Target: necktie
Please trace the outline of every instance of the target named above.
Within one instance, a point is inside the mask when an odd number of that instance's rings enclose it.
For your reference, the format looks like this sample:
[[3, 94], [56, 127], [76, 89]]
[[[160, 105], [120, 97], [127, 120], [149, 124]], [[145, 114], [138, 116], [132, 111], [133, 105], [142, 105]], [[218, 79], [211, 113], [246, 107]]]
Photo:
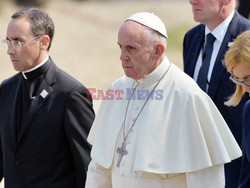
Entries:
[[215, 38], [210, 32], [207, 36], [207, 41], [205, 45], [205, 47], [203, 51], [202, 60], [202, 65], [199, 71], [197, 82], [201, 89], [206, 92], [207, 81], [207, 77], [210, 61], [213, 49], [213, 44], [215, 40]]

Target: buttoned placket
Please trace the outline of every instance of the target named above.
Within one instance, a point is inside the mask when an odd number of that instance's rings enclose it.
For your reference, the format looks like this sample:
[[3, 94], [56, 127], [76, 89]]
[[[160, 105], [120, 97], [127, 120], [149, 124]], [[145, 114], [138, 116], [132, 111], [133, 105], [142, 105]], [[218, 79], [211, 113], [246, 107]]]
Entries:
[[[136, 120], [136, 124], [132, 129], [130, 133], [126, 142], [126, 149], [128, 152], [128, 154], [123, 156], [120, 167], [118, 169], [115, 164], [114, 167], [116, 169], [114, 169], [116, 173], [118, 173], [122, 176], [127, 176], [130, 174], [134, 174], [135, 177], [136, 175], [137, 174], [133, 172], [133, 165], [134, 163], [130, 161], [134, 161], [136, 153], [136, 140], [137, 128], [138, 130], [140, 124], [139, 121], [140, 121], [138, 117], [137, 121], [136, 118], [139, 112], [146, 100], [146, 94], [145, 96], [145, 100], [138, 100], [138, 96], [137, 94], [138, 90], [144, 90], [145, 88], [144, 84], [143, 82], [138, 85], [137, 90], [134, 95], [136, 95], [131, 100], [128, 109], [128, 113], [125, 125], [125, 134], [127, 134], [130, 128], [134, 123]], [[121, 129], [116, 147], [115, 152], [117, 148], [121, 146], [123, 139], [123, 129]], [[117, 164], [118, 156], [116, 152], [114, 163]]]

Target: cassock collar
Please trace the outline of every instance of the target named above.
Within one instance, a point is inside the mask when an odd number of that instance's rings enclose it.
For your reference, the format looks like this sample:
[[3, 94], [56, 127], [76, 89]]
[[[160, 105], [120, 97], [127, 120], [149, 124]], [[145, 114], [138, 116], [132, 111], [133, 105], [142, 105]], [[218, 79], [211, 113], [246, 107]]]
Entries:
[[49, 66], [50, 62], [49, 64], [48, 58], [46, 58], [45, 61], [44, 61], [40, 64], [35, 67], [30, 71], [22, 72], [23, 77], [28, 80], [31, 80], [36, 78], [48, 71]]
[[153, 72], [141, 79], [135, 81], [139, 84], [143, 86], [148, 86], [153, 84], [160, 80], [162, 76], [166, 71], [168, 68], [170, 64], [170, 62], [167, 57], [164, 57], [164, 59], [161, 63]]
[[[159, 88], [163, 89], [162, 98], [158, 100], [149, 100], [136, 123], [138, 130], [135, 134], [138, 139], [136, 139], [136, 149], [133, 162], [133, 171], [147, 172], [161, 174], [180, 173], [193, 172], [213, 166], [226, 163], [241, 156], [241, 151], [236, 142], [225, 121], [208, 95], [200, 89], [194, 80], [180, 70], [176, 65], [172, 64], [169, 71], [159, 84]], [[88, 141], [93, 145], [91, 152], [92, 160], [104, 168], [110, 168], [113, 161], [116, 147], [117, 139], [121, 130], [123, 120], [120, 115], [125, 113], [125, 107], [128, 102], [124, 97], [123, 100], [103, 100], [88, 137]], [[126, 87], [130, 87], [133, 81], [132, 79], [128, 79], [124, 76], [112, 84], [109, 88], [114, 91], [119, 90]], [[155, 70], [149, 78], [159, 71]], [[131, 114], [136, 113], [132, 108]], [[163, 62], [159, 68], [162, 69]], [[152, 112], [154, 117], [152, 119]]]

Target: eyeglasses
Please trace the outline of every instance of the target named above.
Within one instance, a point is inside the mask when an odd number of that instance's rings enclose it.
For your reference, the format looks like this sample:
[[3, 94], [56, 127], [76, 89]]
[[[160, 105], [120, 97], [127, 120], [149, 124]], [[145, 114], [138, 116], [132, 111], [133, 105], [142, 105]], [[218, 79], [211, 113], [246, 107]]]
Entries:
[[2, 40], [2, 43], [5, 48], [8, 49], [11, 44], [13, 48], [17, 50], [19, 49], [24, 45], [32, 41], [33, 40], [35, 40], [41, 37], [42, 36], [38, 36], [30, 40], [23, 42], [16, 40], [12, 41], [8, 40]]
[[241, 85], [245, 84], [245, 85], [249, 87], [250, 85], [250, 78], [244, 79], [245, 80], [240, 80], [236, 78], [232, 75], [230, 76], [230, 80], [236, 84]]

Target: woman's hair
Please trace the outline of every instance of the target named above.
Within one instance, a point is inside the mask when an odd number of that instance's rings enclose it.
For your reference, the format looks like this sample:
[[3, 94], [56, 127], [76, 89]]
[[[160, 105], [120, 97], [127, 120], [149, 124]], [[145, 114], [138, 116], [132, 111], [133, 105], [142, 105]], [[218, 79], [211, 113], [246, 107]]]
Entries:
[[[234, 41], [232, 45], [227, 52], [225, 56], [225, 64], [227, 71], [231, 74], [233, 74], [233, 72], [232, 72], [235, 65], [239, 63], [248, 67], [250, 67], [250, 30], [249, 30], [240, 34]], [[236, 88], [236, 89], [233, 95], [229, 97], [229, 99], [225, 104], [229, 106], [235, 106], [239, 104], [244, 93], [241, 85], [237, 85]]]

